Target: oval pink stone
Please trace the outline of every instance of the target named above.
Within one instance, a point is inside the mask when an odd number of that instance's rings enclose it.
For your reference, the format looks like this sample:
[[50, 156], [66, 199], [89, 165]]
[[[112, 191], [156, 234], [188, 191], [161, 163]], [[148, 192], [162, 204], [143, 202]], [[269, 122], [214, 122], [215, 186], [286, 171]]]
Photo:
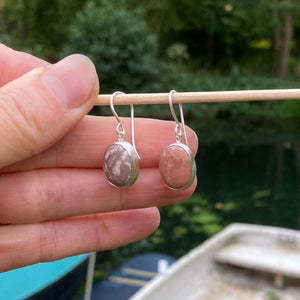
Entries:
[[190, 182], [193, 175], [192, 164], [190, 156], [188, 152], [183, 148], [175, 144], [172, 144], [165, 149], [161, 157], [159, 167], [161, 176], [166, 185], [173, 189], [182, 189], [188, 187]]

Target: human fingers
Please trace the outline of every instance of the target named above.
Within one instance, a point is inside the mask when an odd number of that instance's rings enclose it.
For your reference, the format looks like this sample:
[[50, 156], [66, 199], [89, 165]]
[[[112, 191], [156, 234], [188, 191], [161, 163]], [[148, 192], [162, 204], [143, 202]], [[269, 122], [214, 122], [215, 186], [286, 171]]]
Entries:
[[50, 66], [50, 64], [43, 60], [26, 53], [14, 50], [0, 43], [0, 87], [16, 79], [35, 68], [42, 67]]
[[191, 196], [196, 186], [196, 181], [187, 189], [179, 191], [172, 190], [165, 186], [160, 177], [159, 169], [142, 169], [137, 180], [133, 186], [126, 188], [117, 188], [108, 183], [103, 172], [97, 169], [70, 169], [63, 168], [59, 169], [45, 169], [23, 172], [17, 174], [13, 174], [0, 175], [0, 223], [7, 224], [35, 223], [51, 219], [57, 219], [80, 215], [104, 212], [125, 210], [173, 204], [186, 199]]
[[47, 262], [78, 254], [111, 249], [130, 243], [143, 238], [151, 233], [158, 227], [160, 220], [159, 213], [156, 208], [146, 208], [148, 209], [133, 210], [111, 213], [92, 215], [59, 220], [27, 225], [8, 225], [0, 226], [0, 272], [40, 262]]
[[27, 158], [41, 152], [51, 146], [60, 139], [91, 109], [98, 94], [99, 85], [97, 75], [94, 67], [89, 59], [81, 55], [71, 55], [52, 66], [47, 68], [38, 68], [11, 82], [0, 88], [0, 168], [13, 163]]
[[[101, 168], [103, 164], [103, 158], [104, 152], [108, 146], [117, 140], [115, 131], [117, 123], [114, 117], [103, 117], [87, 116], [80, 121], [76, 127], [60, 141], [45, 151], [33, 157], [3, 169], [0, 172], [12, 172], [43, 168], [63, 167], [94, 168]], [[137, 149], [141, 157], [140, 168], [149, 168], [158, 167], [160, 156], [166, 146], [175, 142], [174, 125], [174, 121], [166, 121], [151, 119], [136, 118], [135, 123], [135, 137]], [[191, 129], [187, 127], [188, 140], [191, 149], [194, 155], [196, 154], [198, 143], [196, 135]], [[123, 121], [126, 131], [126, 140], [131, 142], [130, 118], [124, 118]]]

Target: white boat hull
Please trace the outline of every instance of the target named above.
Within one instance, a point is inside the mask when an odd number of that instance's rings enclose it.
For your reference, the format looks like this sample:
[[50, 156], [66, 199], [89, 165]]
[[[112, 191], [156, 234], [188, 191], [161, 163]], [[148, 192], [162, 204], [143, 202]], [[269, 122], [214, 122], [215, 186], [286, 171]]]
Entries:
[[147, 284], [133, 296], [130, 300], [160, 300], [165, 299], [204, 300], [257, 300], [300, 300], [300, 231], [273, 227], [243, 224], [232, 224], [222, 231], [202, 244], [174, 263], [166, 274], [159, 275]]

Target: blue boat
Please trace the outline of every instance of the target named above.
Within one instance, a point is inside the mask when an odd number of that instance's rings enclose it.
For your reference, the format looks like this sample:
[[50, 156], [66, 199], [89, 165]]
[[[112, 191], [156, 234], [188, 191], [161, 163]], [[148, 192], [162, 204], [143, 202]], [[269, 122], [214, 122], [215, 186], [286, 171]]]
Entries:
[[45, 263], [41, 263], [13, 270], [1, 273], [0, 274], [0, 300], [12, 300], [25, 299], [36, 300], [41, 299], [46, 300], [61, 299], [59, 300], [71, 299], [85, 280], [88, 258], [88, 254], [75, 256], [66, 258], [57, 261]]
[[[21, 299], [32, 300], [66, 300], [73, 299], [80, 286], [85, 282], [86, 278], [89, 255], [84, 254], [46, 263], [41, 263], [1, 273], [0, 274], [0, 300], [17, 300]], [[173, 257], [158, 253], [146, 253], [134, 256], [108, 275], [105, 279], [98, 282], [92, 287], [91, 299], [112, 300], [126, 300], [138, 291], [144, 285], [158, 274], [164, 273], [175, 260]], [[96, 255], [101, 257], [101, 251]], [[83, 299], [83, 296], [78, 299]]]
[[[127, 300], [146, 284], [159, 274], [164, 274], [175, 260], [173, 257], [164, 254], [151, 252], [149, 253], [139, 254], [130, 259], [113, 271], [104, 279], [94, 284], [91, 293], [90, 300]], [[77, 300], [84, 300], [83, 296]]]

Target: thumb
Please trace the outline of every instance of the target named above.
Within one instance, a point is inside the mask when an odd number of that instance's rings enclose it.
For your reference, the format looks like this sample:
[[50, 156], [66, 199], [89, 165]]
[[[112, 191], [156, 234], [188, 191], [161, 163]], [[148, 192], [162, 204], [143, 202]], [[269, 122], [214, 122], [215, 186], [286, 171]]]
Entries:
[[91, 109], [98, 94], [99, 87], [98, 78], [93, 64], [88, 58], [82, 55], [76, 54], [68, 57], [55, 64], [50, 67], [34, 69], [34, 70], [0, 88], [0, 168], [10, 164], [24, 159], [39, 153], [52, 145], [61, 138]]

